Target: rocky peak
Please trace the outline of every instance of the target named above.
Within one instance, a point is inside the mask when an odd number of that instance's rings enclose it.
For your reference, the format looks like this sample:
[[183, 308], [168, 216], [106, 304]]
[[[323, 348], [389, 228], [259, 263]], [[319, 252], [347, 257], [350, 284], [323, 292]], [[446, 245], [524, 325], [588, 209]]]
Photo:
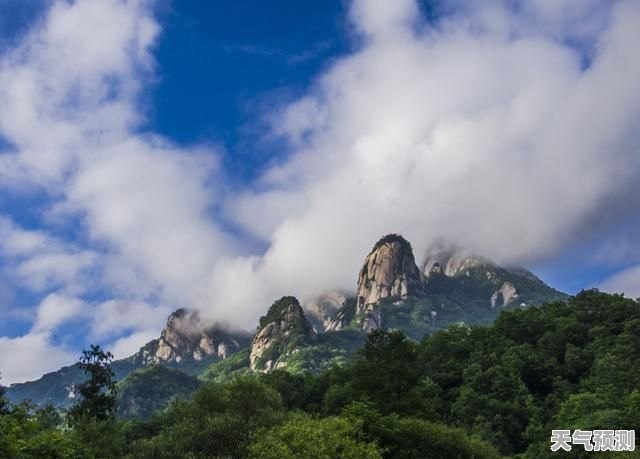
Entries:
[[449, 243], [444, 240], [440, 239], [427, 249], [422, 267], [422, 272], [427, 280], [433, 273], [443, 274], [451, 278], [465, 272], [472, 268], [483, 268], [487, 273], [488, 280], [495, 280], [495, 272], [500, 271], [506, 272], [518, 277], [542, 284], [544, 283], [528, 270], [519, 266], [502, 267], [486, 257], [478, 255], [470, 250], [459, 245]]
[[316, 340], [317, 335], [311, 324], [306, 317], [298, 300], [291, 296], [285, 296], [273, 303], [266, 316], [261, 317], [258, 329], [251, 343], [250, 354], [250, 368], [255, 371], [267, 371], [284, 366], [283, 357], [294, 352], [300, 347], [304, 346]]
[[426, 251], [425, 258], [422, 267], [422, 273], [427, 279], [433, 274], [443, 274], [449, 277], [452, 277], [470, 268], [491, 265], [490, 261], [482, 257], [476, 255], [463, 247], [448, 243], [442, 240], [438, 240]]
[[363, 329], [368, 330], [379, 328], [382, 326], [380, 314], [374, 306], [383, 298], [396, 297], [404, 299], [421, 291], [422, 285], [421, 274], [416, 264], [410, 243], [401, 236], [396, 234], [389, 234], [378, 241], [365, 259], [363, 266], [359, 274], [356, 301], [356, 314], [364, 314]]
[[226, 330], [218, 324], [210, 325], [202, 321], [197, 311], [182, 308], [173, 312], [168, 318], [166, 325], [162, 331], [159, 339], [152, 341], [142, 348], [140, 352], [132, 357], [144, 364], [171, 363], [180, 363], [184, 361], [200, 361], [207, 358], [219, 358], [223, 359], [240, 348], [246, 337], [240, 333], [234, 333]]

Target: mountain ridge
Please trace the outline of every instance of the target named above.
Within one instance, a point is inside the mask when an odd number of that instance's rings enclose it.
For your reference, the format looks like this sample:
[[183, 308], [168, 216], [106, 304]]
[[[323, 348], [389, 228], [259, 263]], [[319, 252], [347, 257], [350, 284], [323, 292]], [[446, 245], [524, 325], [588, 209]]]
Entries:
[[[286, 296], [274, 302], [259, 322], [255, 334], [231, 331], [222, 326], [203, 322], [196, 311], [180, 308], [169, 316], [159, 338], [152, 340], [131, 356], [112, 363], [117, 378], [124, 382], [139, 369], [159, 365], [207, 380], [222, 380], [250, 371], [267, 372], [280, 367], [292, 372], [317, 371], [346, 362], [365, 339], [367, 332], [380, 328], [404, 330], [411, 339], [419, 340], [425, 335], [453, 323], [487, 324], [493, 321], [501, 309], [540, 304], [544, 302], [565, 299], [569, 297], [551, 288], [525, 268], [503, 268], [490, 261], [455, 246], [443, 247], [427, 253], [419, 268], [410, 243], [399, 234], [389, 234], [378, 240], [365, 258], [358, 276], [355, 296], [332, 294], [304, 309], [296, 297]], [[73, 401], [69, 396], [72, 386], [82, 381], [82, 373], [76, 364], [46, 375], [35, 381], [13, 385], [8, 388], [8, 396], [15, 401], [29, 397], [38, 405], [50, 404], [63, 409]], [[155, 378], [168, 377], [171, 373], [153, 372]], [[336, 298], [343, 299], [341, 306], [336, 306]]]

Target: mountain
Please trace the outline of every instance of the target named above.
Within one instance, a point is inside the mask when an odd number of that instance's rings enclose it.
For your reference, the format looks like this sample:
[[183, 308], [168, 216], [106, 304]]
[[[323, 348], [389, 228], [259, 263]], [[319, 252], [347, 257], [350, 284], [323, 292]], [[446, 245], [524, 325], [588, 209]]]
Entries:
[[313, 343], [317, 340], [317, 334], [313, 327], [306, 317], [299, 302], [295, 297], [285, 296], [273, 303], [266, 316], [261, 317], [259, 327], [251, 342], [249, 358], [250, 368], [254, 371], [269, 371], [283, 366], [280, 359], [303, 347]]
[[[271, 305], [252, 336], [246, 333], [231, 331], [219, 325], [204, 323], [195, 310], [179, 309], [170, 315], [158, 339], [152, 340], [130, 357], [112, 363], [121, 388], [121, 415], [143, 417], [165, 406], [171, 398], [185, 396], [196, 386], [197, 380], [223, 382], [241, 374], [285, 369], [292, 373], [316, 372], [347, 362], [365, 341], [367, 332], [380, 328], [403, 331], [414, 341], [454, 323], [491, 324], [502, 310], [526, 307], [569, 298], [564, 294], [555, 290], [524, 268], [500, 266], [489, 259], [457, 246], [440, 242], [427, 249], [421, 265], [416, 263], [411, 244], [400, 235], [390, 234], [380, 239], [365, 258], [359, 272], [354, 296], [330, 291], [303, 305], [294, 296], [284, 296]], [[12, 385], [6, 393], [13, 402], [28, 398], [38, 405], [51, 404], [58, 408], [65, 408], [73, 402], [71, 388], [85, 378], [78, 366], [73, 365], [44, 376], [36, 381]]]
[[117, 413], [119, 417], [145, 419], [150, 417], [153, 413], [166, 407], [170, 401], [177, 398], [186, 400], [200, 385], [199, 379], [180, 371], [157, 365], [149, 365], [135, 370], [118, 383], [117, 404]]
[[416, 263], [410, 243], [401, 236], [396, 234], [390, 234], [379, 240], [365, 259], [363, 266], [359, 273], [356, 300], [355, 314], [360, 317], [363, 330], [368, 331], [375, 329], [382, 328], [382, 318], [379, 310], [376, 306], [381, 299], [393, 297], [403, 299], [420, 294], [422, 290], [422, 278]]
[[[209, 325], [202, 322], [197, 312], [179, 308], [169, 316], [159, 338], [151, 341], [145, 345], [135, 354], [127, 358], [114, 361], [112, 365], [116, 380], [122, 380], [137, 369], [158, 365], [175, 369], [190, 375], [198, 375], [212, 363], [224, 359], [238, 350], [247, 346], [251, 338], [250, 334], [230, 331], [217, 324]], [[50, 404], [57, 408], [63, 409], [73, 404], [73, 386], [86, 380], [83, 372], [76, 363], [45, 375], [38, 380], [11, 385], [7, 390], [7, 397], [15, 403], [28, 398], [39, 407]]]
[[[77, 364], [64, 367], [57, 371], [46, 374], [37, 380], [23, 383], [13, 384], [7, 388], [7, 396], [12, 403], [17, 403], [23, 400], [30, 400], [38, 406], [42, 406], [51, 405], [59, 409], [65, 409], [72, 405], [74, 401], [73, 386], [81, 383], [86, 379], [84, 373]], [[124, 359], [112, 362], [112, 370], [114, 371], [116, 380], [121, 380], [137, 368], [129, 361]]]
[[410, 243], [398, 234], [390, 234], [379, 240], [365, 259], [359, 275], [355, 299], [345, 302], [327, 327], [328, 332], [350, 328], [368, 331], [378, 328], [398, 329], [403, 330], [414, 339], [420, 339], [425, 335], [452, 323], [487, 324], [493, 322], [502, 308], [531, 306], [558, 300], [566, 300], [568, 296], [550, 287], [526, 269], [518, 267], [502, 267], [488, 259], [457, 246], [439, 242], [427, 250], [421, 269], [417, 266]]
[[177, 368], [188, 373], [195, 374], [199, 373], [211, 363], [215, 361], [224, 359], [233, 353], [246, 346], [251, 338], [249, 334], [229, 331], [218, 324], [208, 325], [202, 321], [197, 311], [181, 308], [171, 314], [159, 338], [151, 341], [144, 346], [135, 354], [127, 359], [136, 367], [157, 364]]

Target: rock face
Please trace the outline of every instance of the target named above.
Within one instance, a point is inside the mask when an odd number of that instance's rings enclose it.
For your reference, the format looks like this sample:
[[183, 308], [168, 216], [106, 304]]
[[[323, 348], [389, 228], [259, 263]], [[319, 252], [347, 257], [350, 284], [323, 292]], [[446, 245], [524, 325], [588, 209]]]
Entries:
[[466, 269], [491, 264], [488, 260], [474, 255], [470, 252], [458, 246], [447, 243], [443, 241], [439, 241], [427, 250], [424, 261], [422, 265], [422, 274], [428, 279], [433, 273], [443, 274], [449, 277], [453, 277]]
[[436, 273], [442, 274], [449, 277], [453, 277], [474, 268], [480, 268], [486, 271], [487, 280], [499, 282], [497, 275], [499, 271], [505, 272], [517, 277], [541, 284], [545, 284], [539, 278], [529, 271], [521, 267], [503, 267], [499, 266], [489, 259], [485, 257], [477, 255], [467, 249], [457, 245], [448, 243], [440, 239], [432, 245], [426, 252], [424, 261], [422, 264], [422, 272], [426, 280], [432, 275]]
[[[365, 259], [363, 266], [359, 274], [355, 308], [355, 315], [362, 318], [362, 328], [367, 331], [383, 327], [382, 316], [376, 305], [381, 299], [392, 297], [403, 299], [419, 293], [422, 287], [422, 276], [416, 264], [411, 245], [402, 236], [395, 234], [390, 234], [379, 240]], [[328, 330], [340, 330], [344, 325], [344, 310], [342, 316], [338, 315], [329, 325]]]
[[273, 369], [285, 366], [282, 357], [294, 352], [301, 347], [316, 342], [317, 335], [311, 324], [306, 317], [296, 297], [286, 296], [273, 303], [266, 316], [262, 317], [257, 331], [251, 343], [249, 359], [251, 370], [267, 372]]
[[510, 282], [504, 282], [499, 289], [495, 291], [492, 295], [490, 299], [491, 307], [500, 306], [504, 307], [509, 305], [519, 298], [519, 295], [514, 285]]
[[209, 358], [218, 358], [222, 359], [241, 348], [246, 337], [238, 333], [232, 333], [217, 325], [207, 326], [202, 322], [197, 312], [185, 309], [178, 309], [170, 315], [159, 339], [152, 341], [143, 347], [133, 358], [143, 364], [176, 363], [187, 361], [199, 361]]

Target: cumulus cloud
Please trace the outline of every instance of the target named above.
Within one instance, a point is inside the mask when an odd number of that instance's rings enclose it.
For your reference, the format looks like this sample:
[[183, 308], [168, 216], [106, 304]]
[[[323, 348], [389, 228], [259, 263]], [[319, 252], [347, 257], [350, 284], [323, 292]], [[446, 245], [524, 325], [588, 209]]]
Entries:
[[94, 251], [78, 247], [74, 244], [63, 241], [41, 230], [27, 230], [17, 225], [7, 217], [0, 215], [0, 253], [3, 257], [4, 264], [3, 275], [17, 284], [36, 292], [45, 292], [52, 289], [63, 289], [68, 293], [85, 291], [90, 284], [89, 277], [96, 267], [98, 254]]
[[154, 339], [158, 339], [158, 334], [157, 329], [152, 329], [150, 330], [134, 332], [116, 340], [109, 348], [115, 359], [125, 358], [130, 356], [137, 352], [140, 348], [140, 347]]
[[133, 330], [137, 333], [149, 333], [150, 330], [157, 334], [171, 311], [169, 307], [161, 305], [157, 306], [142, 302], [135, 302], [120, 300], [109, 300], [99, 304], [93, 308], [91, 322], [91, 333], [94, 338], [99, 339], [110, 336], [116, 336], [121, 333]]
[[38, 333], [47, 332], [53, 330], [62, 324], [72, 319], [81, 317], [85, 311], [85, 304], [79, 299], [66, 296], [54, 293], [47, 296], [40, 304], [38, 308], [36, 321], [32, 328], [31, 333]]
[[[634, 123], [640, 111], [640, 63], [634, 51], [640, 42], [640, 2], [533, 2], [515, 10], [509, 2], [451, 2], [436, 25], [419, 18], [415, 2], [381, 2], [358, 0], [353, 3], [351, 21], [364, 38], [360, 50], [336, 62], [304, 97], [286, 106], [273, 119], [274, 130], [290, 142], [291, 154], [286, 161], [265, 173], [255, 193], [246, 192], [228, 206], [246, 230], [271, 244], [262, 258], [225, 266], [226, 276], [245, 279], [271, 297], [290, 291], [303, 297], [328, 286], [351, 289], [360, 262], [375, 239], [389, 231], [400, 232], [412, 241], [418, 257], [439, 234], [504, 262], [535, 263], [579, 242], [603, 240], [640, 208], [629, 196], [637, 195], [640, 136]], [[213, 297], [234, 301], [221, 287]], [[247, 292], [236, 297], [239, 305], [246, 301]], [[585, 46], [574, 46], [576, 38], [583, 38]], [[247, 217], [247, 209], [255, 211], [253, 219]], [[263, 234], [263, 220], [271, 234]]]
[[[217, 204], [217, 152], [210, 147], [178, 148], [165, 138], [139, 132], [144, 116], [138, 105], [143, 85], [152, 81], [154, 61], [150, 50], [160, 29], [153, 16], [153, 3], [145, 0], [82, 0], [71, 2], [53, 1], [47, 14], [24, 38], [18, 46], [0, 56], [0, 158], [0, 187], [4, 192], [20, 196], [37, 194], [46, 205], [34, 230], [23, 228], [8, 216], [0, 216], [0, 252], [3, 257], [3, 276], [44, 299], [34, 310], [35, 319], [30, 335], [8, 339], [7, 343], [44, 343], [50, 333], [79, 311], [89, 323], [89, 338], [114, 341], [126, 333], [130, 344], [159, 331], [169, 311], [166, 304], [194, 306], [203, 296], [217, 256], [235, 253], [233, 239], [222, 232], [210, 215]], [[105, 296], [115, 298], [105, 302], [94, 299]], [[15, 370], [2, 368], [6, 374]]]
[[604, 281], [600, 286], [598, 287], [604, 291], [612, 293], [624, 293], [627, 297], [634, 298], [640, 298], [640, 266], [636, 265], [622, 270]]
[[[207, 318], [250, 328], [273, 300], [286, 293], [309, 299], [328, 289], [352, 290], [361, 261], [374, 242], [385, 233], [400, 232], [411, 241], [418, 256], [440, 235], [500, 261], [526, 264], [542, 261], [563, 250], [590, 242], [620, 247], [613, 238], [638, 246], [637, 226], [628, 220], [640, 210], [637, 184], [640, 177], [640, 134], [635, 125], [640, 114], [639, 0], [439, 1], [436, 19], [425, 20], [416, 1], [353, 0], [349, 17], [357, 42], [353, 52], [338, 59], [318, 77], [302, 98], [272, 108], [268, 117], [274, 135], [284, 140], [288, 148], [279, 163], [265, 171], [256, 183], [232, 187], [241, 191], [228, 195], [215, 147], [182, 148], [153, 133], [141, 134], [140, 91], [153, 77], [152, 47], [159, 30], [148, 1], [80, 0], [55, 2], [45, 19], [13, 50], [0, 56], [0, 138], [8, 147], [0, 155], [0, 186], [12, 193], [45, 192], [49, 206], [38, 230], [22, 228], [6, 217], [0, 221], [2, 259], [22, 285], [43, 296], [31, 334], [3, 339], [2, 345], [37, 350], [47, 342], [49, 333], [80, 307], [89, 318], [91, 338], [108, 340], [122, 356], [157, 334], [172, 306], [198, 307]], [[77, 237], [70, 241], [55, 236], [59, 223], [77, 220]], [[241, 229], [244, 239], [228, 234], [219, 214]], [[0, 366], [14, 381], [24, 376], [6, 360]], [[607, 284], [620, 289], [632, 273], [622, 273]], [[640, 259], [617, 254], [617, 262], [626, 265], [640, 263]], [[109, 291], [109, 300], [91, 298], [91, 290]], [[263, 252], [247, 253], [245, 247], [267, 247]], [[56, 348], [59, 358], [69, 355]]]
[[34, 333], [15, 338], [0, 337], [0, 368], [2, 380], [2, 384], [7, 385], [14, 383], [38, 379], [44, 373], [57, 370], [62, 366], [73, 362], [77, 356], [77, 351], [73, 352], [63, 347], [55, 346], [51, 344], [49, 333]]

